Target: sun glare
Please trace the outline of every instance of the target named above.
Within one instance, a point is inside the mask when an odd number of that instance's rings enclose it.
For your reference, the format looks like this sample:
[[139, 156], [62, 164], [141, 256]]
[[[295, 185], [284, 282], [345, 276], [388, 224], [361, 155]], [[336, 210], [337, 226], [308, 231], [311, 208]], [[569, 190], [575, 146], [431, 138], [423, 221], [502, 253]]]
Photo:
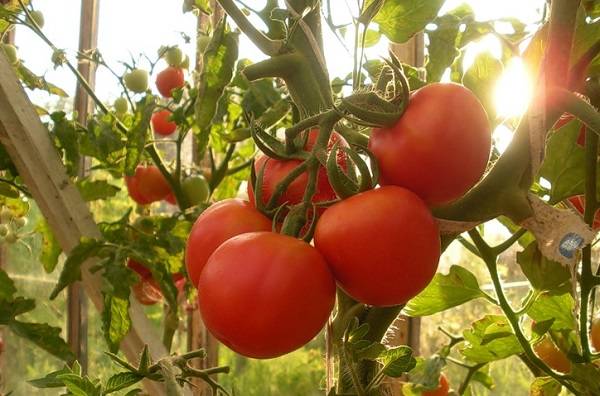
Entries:
[[504, 118], [515, 117], [519, 116], [524, 113], [531, 98], [532, 94], [532, 84], [525, 67], [521, 58], [515, 57], [507, 64], [503, 73], [496, 85], [494, 95], [496, 107], [499, 116]]

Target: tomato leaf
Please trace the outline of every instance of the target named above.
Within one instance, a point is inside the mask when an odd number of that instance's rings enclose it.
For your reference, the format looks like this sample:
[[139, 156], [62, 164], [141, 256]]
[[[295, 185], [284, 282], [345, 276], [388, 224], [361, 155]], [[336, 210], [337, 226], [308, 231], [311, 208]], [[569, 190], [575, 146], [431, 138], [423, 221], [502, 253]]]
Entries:
[[59, 255], [63, 252], [46, 220], [42, 218], [37, 224], [34, 230], [41, 235], [41, 242], [40, 261], [44, 269], [47, 273], [51, 273], [57, 267]]
[[27, 381], [29, 385], [38, 388], [52, 388], [65, 387], [64, 382], [60, 379], [58, 377], [63, 374], [67, 374], [72, 372], [67, 368], [63, 368], [63, 369], [49, 373], [44, 377], [37, 379]]
[[[405, 42], [425, 27], [425, 25], [435, 18], [444, 2], [444, 0], [387, 0], [372, 20], [379, 24], [379, 28], [382, 33], [392, 41], [396, 43], [401, 43]], [[376, 0], [369, 0], [366, 5], [367, 7]]]
[[521, 353], [522, 349], [508, 322], [505, 317], [498, 315], [488, 315], [473, 323], [471, 329], [467, 329], [463, 333], [466, 342], [464, 346], [460, 351], [464, 357], [476, 363], [485, 363], [506, 358], [513, 355]]
[[137, 103], [134, 123], [128, 132], [126, 145], [125, 168], [125, 174], [129, 175], [133, 175], [135, 169], [140, 162], [142, 158], [150, 124], [151, 117], [155, 108], [154, 96], [148, 95]]
[[71, 373], [67, 373], [65, 374], [61, 374], [56, 377], [65, 383], [64, 384], [68, 391], [72, 394], [76, 396], [102, 396], [101, 387], [98, 380], [93, 382], [87, 377], [82, 377], [79, 375]]
[[558, 396], [560, 393], [562, 387], [561, 384], [551, 377], [539, 377], [534, 379], [530, 386], [530, 396]]
[[572, 296], [568, 292], [561, 295], [542, 295], [532, 304], [527, 313], [534, 321], [541, 322], [553, 320], [551, 329], [555, 330], [572, 329], [576, 329], [576, 321], [573, 312], [575, 306], [575, 302]]
[[53, 327], [44, 323], [29, 323], [13, 320], [8, 325], [12, 332], [21, 337], [27, 339], [46, 351], [64, 361], [70, 361], [75, 358], [67, 343], [60, 337], [61, 329], [57, 327]]
[[420, 316], [428, 316], [462, 304], [477, 298], [484, 297], [484, 294], [479, 287], [478, 281], [474, 275], [466, 269], [459, 266], [453, 265], [450, 269], [448, 275], [436, 274], [434, 278], [428, 286], [418, 295], [409, 301], [402, 311], [407, 315], [415, 317]]
[[53, 84], [48, 82], [44, 77], [38, 76], [26, 67], [21, 61], [16, 68], [16, 71], [19, 78], [24, 84], [28, 88], [33, 90], [36, 89], [42, 90], [54, 95], [61, 97], [68, 97], [68, 94], [62, 89]]
[[5, 301], [12, 301], [17, 290], [12, 280], [4, 270], [0, 269], [0, 302]]
[[106, 394], [118, 391], [133, 385], [137, 383], [143, 379], [143, 376], [136, 373], [130, 372], [122, 372], [114, 375], [109, 378], [106, 384], [104, 393]]
[[457, 41], [459, 33], [459, 26], [462, 19], [457, 16], [450, 13], [435, 19], [436, 29], [432, 31], [427, 31], [427, 35], [429, 39], [427, 63], [426, 62], [427, 81], [432, 82], [440, 80], [445, 70], [453, 64], [455, 59], [460, 55], [459, 49], [457, 47]]
[[472, 91], [478, 98], [484, 107], [491, 122], [495, 126], [496, 112], [494, 94], [494, 88], [499, 78], [503, 71], [503, 67], [502, 63], [488, 52], [483, 52], [476, 57], [474, 62], [465, 73], [463, 76], [463, 84]]
[[415, 367], [416, 361], [412, 354], [412, 349], [405, 346], [393, 348], [387, 350], [380, 355], [380, 359], [383, 365], [382, 372], [389, 377], [398, 377], [411, 370]]
[[411, 385], [410, 390], [421, 396], [422, 391], [435, 390], [439, 385], [439, 380], [441, 371], [446, 364], [446, 360], [438, 355], [435, 355], [427, 359], [421, 358], [417, 358], [416, 366], [409, 372], [409, 377], [412, 384]]
[[128, 299], [119, 298], [106, 294], [104, 296], [104, 309], [102, 313], [102, 327], [109, 350], [114, 353], [118, 352], [120, 343], [125, 336], [129, 331], [131, 327], [131, 319], [128, 311], [130, 303]]
[[103, 200], [114, 196], [120, 191], [119, 187], [111, 184], [104, 180], [96, 180], [82, 179], [78, 180], [76, 184], [82, 196], [85, 201]]
[[538, 247], [537, 242], [534, 241], [528, 245], [525, 250], [517, 253], [517, 261], [525, 275], [535, 289], [543, 291], [549, 291], [555, 294], [561, 294], [570, 290], [571, 285], [570, 283], [571, 275], [569, 269], [557, 262], [552, 261], [543, 256]]

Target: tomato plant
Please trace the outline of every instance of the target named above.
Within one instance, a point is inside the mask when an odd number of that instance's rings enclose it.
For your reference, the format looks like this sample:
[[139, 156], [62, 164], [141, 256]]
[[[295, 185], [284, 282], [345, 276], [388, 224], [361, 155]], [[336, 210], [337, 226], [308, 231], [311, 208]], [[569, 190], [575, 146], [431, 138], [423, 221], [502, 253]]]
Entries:
[[422, 393], [422, 396], [447, 396], [449, 392], [449, 383], [446, 376], [443, 374], [441, 374], [439, 380], [439, 386], [437, 389], [430, 391], [426, 391]]
[[149, 76], [147, 70], [137, 69], [133, 69], [132, 71], [124, 75], [123, 79], [127, 88], [133, 92], [137, 93], [141, 93], [145, 92], [148, 88], [148, 82]]
[[424, 202], [409, 190], [394, 186], [387, 186], [361, 193], [333, 205], [320, 217], [315, 233], [315, 246], [324, 256], [329, 264], [340, 286], [353, 298], [366, 304], [378, 306], [390, 306], [404, 304], [427, 286], [435, 274], [440, 254], [440, 238], [437, 224]]
[[172, 113], [168, 110], [164, 109], [156, 112], [152, 114], [151, 120], [152, 128], [154, 132], [158, 134], [163, 136], [167, 136], [172, 134], [176, 131], [177, 127], [176, 123], [170, 120], [171, 115]]
[[368, 146], [377, 158], [380, 172], [380, 181], [382, 185], [396, 185], [407, 188], [416, 193], [431, 206], [443, 205], [463, 196], [482, 176], [489, 160], [491, 143], [491, 134], [489, 122], [485, 110], [475, 95], [463, 86], [451, 83], [435, 83], [426, 86], [412, 93], [406, 111], [393, 127], [374, 129]]
[[141, 166], [141, 165], [136, 168], [134, 175], [126, 177], [126, 182], [130, 197], [139, 204], [143, 205], [164, 199], [170, 192], [170, 187], [166, 180], [158, 168], [154, 166]]
[[273, 358], [290, 352], [309, 342], [324, 326], [333, 308], [335, 300], [335, 284], [326, 262], [318, 252], [308, 244], [291, 237], [269, 232], [254, 232], [233, 237], [221, 245], [210, 257], [200, 275], [198, 286], [199, 307], [207, 327], [221, 342], [242, 355], [257, 358]]
[[245, 201], [237, 199], [228, 199], [215, 204], [201, 214], [193, 225], [187, 242], [185, 259], [188, 273], [193, 285], [197, 285], [202, 271], [212, 253], [223, 243], [234, 236], [250, 232], [271, 230], [271, 221]]
[[172, 90], [181, 88], [185, 84], [183, 68], [170, 66], [158, 73], [156, 77], [156, 86], [160, 94], [164, 97], [172, 97]]

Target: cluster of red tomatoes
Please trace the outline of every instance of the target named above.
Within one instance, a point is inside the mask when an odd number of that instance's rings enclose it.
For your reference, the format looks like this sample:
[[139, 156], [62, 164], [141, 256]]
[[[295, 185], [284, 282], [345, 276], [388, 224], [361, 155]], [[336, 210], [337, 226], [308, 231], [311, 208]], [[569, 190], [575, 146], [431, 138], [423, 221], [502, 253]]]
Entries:
[[[484, 109], [473, 93], [458, 84], [432, 84], [413, 93], [407, 111], [393, 127], [373, 130], [369, 146], [378, 162], [381, 187], [343, 199], [320, 211], [314, 235], [314, 246], [301, 240], [274, 232], [272, 221], [256, 209], [253, 189], [249, 186], [250, 202], [234, 199], [219, 202], [202, 213], [193, 226], [187, 243], [186, 262], [189, 278], [198, 289], [199, 307], [206, 326], [220, 341], [242, 355], [258, 358], [271, 358], [287, 353], [307, 343], [323, 328], [334, 306], [336, 285], [358, 302], [375, 306], [390, 306], [404, 304], [426, 287], [436, 272], [440, 254], [440, 238], [437, 224], [430, 211], [431, 207], [448, 203], [460, 197], [480, 179], [486, 168], [491, 148], [490, 126]], [[278, 183], [300, 164], [300, 160], [282, 160], [261, 156], [254, 163], [262, 172], [262, 199], [267, 203], [273, 195]], [[301, 202], [308, 183], [308, 176], [305, 172], [295, 179], [279, 198], [279, 204], [295, 205]], [[337, 198], [324, 169], [319, 169], [313, 202], [331, 201]], [[309, 150], [315, 145], [318, 130], [308, 132], [305, 149]], [[347, 145], [343, 138], [334, 131], [329, 144]], [[336, 159], [343, 169], [347, 168], [346, 157], [343, 153]]]

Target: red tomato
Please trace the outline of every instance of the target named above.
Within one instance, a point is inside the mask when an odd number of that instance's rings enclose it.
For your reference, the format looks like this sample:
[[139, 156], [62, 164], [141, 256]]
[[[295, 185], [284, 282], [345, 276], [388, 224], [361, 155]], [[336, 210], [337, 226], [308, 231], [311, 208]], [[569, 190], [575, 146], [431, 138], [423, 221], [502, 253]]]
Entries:
[[547, 335], [542, 338], [542, 340], [533, 346], [535, 352], [541, 360], [545, 362], [548, 366], [555, 370], [563, 373], [567, 373], [571, 371], [571, 363], [567, 357], [554, 343]]
[[127, 264], [128, 267], [134, 271], [143, 279], [149, 278], [152, 276], [150, 271], [147, 267], [140, 263], [132, 259], [128, 259]]
[[[579, 195], [568, 198], [568, 200], [579, 213], [583, 216], [585, 209], [585, 199], [584, 195]], [[595, 214], [593, 223], [592, 228], [595, 230], [600, 228], [600, 210], [597, 210]]]
[[154, 166], [149, 166], [145, 167], [140, 164], [136, 169], [134, 175], [125, 177], [129, 193], [132, 199], [138, 203], [143, 205], [164, 199], [171, 191], [169, 184], [158, 168]]
[[440, 238], [437, 224], [425, 203], [416, 195], [409, 190], [395, 186], [387, 186], [358, 194], [335, 204], [327, 209], [317, 223], [314, 239], [316, 248], [322, 253], [331, 267], [340, 287], [357, 301], [374, 306], [390, 306], [404, 304], [427, 286], [436, 272], [440, 254]]
[[172, 113], [165, 109], [159, 111], [152, 114], [151, 121], [153, 131], [158, 134], [164, 136], [170, 135], [176, 131], [177, 127], [175, 122], [168, 120]]
[[596, 317], [592, 322], [591, 331], [591, 339], [593, 348], [598, 352], [600, 352], [600, 317]]
[[292, 237], [270, 232], [252, 232], [232, 238], [223, 244], [212, 254], [200, 276], [198, 286], [199, 308], [205, 325], [212, 334], [231, 349], [242, 355], [255, 358], [273, 358], [290, 352], [306, 344], [323, 328], [333, 308], [335, 300], [335, 283], [325, 261], [318, 251], [308, 244]]
[[[257, 175], [264, 165], [264, 170], [262, 186], [262, 199], [265, 204], [269, 201], [278, 183], [284, 179], [292, 170], [303, 162], [300, 160], [290, 160], [284, 161], [271, 158], [261, 154], [255, 162], [255, 170]], [[282, 194], [277, 202], [279, 206], [286, 203], [293, 205], [301, 202], [303, 198], [308, 181], [308, 174], [304, 172], [290, 184], [286, 191]], [[316, 192], [313, 198], [313, 202], [321, 202], [333, 200], [337, 198], [336, 194], [329, 182], [326, 169], [321, 166], [318, 171]], [[331, 149], [336, 142], [342, 147], [347, 147], [348, 145], [344, 138], [336, 132], [333, 132], [327, 147]], [[316, 141], [318, 134], [318, 129], [310, 130], [307, 141], [304, 147], [306, 151], [312, 150]], [[344, 170], [347, 167], [346, 156], [343, 152], [338, 152], [337, 162]], [[254, 203], [255, 200], [252, 182], [248, 182], [248, 194], [250, 202]]]
[[4, 349], [4, 341], [2, 337], [0, 335], [0, 356], [3, 353]]
[[141, 280], [132, 287], [132, 291], [134, 295], [140, 304], [147, 305], [153, 305], [157, 303], [162, 300], [162, 294], [153, 282], [151, 278]]
[[439, 386], [437, 389], [430, 391], [426, 391], [422, 393], [422, 396], [447, 396], [449, 392], [449, 384], [447, 379], [443, 372], [440, 376], [439, 382]]
[[194, 223], [187, 241], [185, 260], [189, 277], [193, 285], [197, 286], [201, 271], [211, 255], [220, 245], [229, 239], [240, 234], [257, 231], [270, 231], [272, 226], [271, 220], [258, 211], [247, 202], [239, 199], [228, 199], [213, 205], [203, 212]]
[[173, 192], [170, 192], [165, 198], [164, 200], [170, 204], [173, 205], [177, 205], [177, 201], [175, 195], [174, 196]]
[[183, 69], [176, 67], [169, 66], [158, 74], [156, 78], [156, 85], [158, 90], [163, 97], [172, 97], [172, 90], [180, 88], [185, 85], [184, 74]]
[[404, 114], [394, 126], [373, 130], [368, 146], [378, 160], [381, 185], [395, 185], [407, 188], [417, 194], [430, 206], [439, 206], [450, 202], [462, 196], [482, 177], [489, 159], [491, 144], [490, 125], [485, 110], [475, 95], [465, 87], [452, 83], [435, 83], [426, 86], [412, 93], [409, 104]]

